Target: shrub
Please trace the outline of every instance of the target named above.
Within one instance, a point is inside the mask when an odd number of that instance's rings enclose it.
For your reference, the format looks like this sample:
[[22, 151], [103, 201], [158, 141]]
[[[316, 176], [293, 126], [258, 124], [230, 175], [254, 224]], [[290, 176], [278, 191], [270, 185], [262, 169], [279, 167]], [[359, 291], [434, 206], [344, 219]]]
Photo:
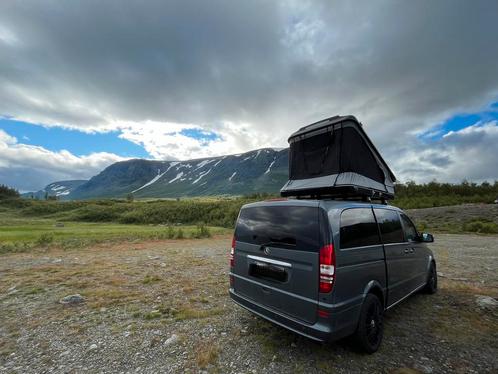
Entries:
[[16, 189], [12, 188], [9, 187], [3, 184], [0, 184], [0, 200], [5, 199], [15, 199], [20, 197], [19, 193]]
[[207, 238], [211, 237], [211, 232], [210, 234], [209, 228], [202, 224], [203, 225], [197, 225], [196, 230], [193, 234], [192, 237], [197, 238]]
[[184, 233], [182, 229], [180, 228], [179, 228], [176, 234], [176, 239], [183, 239], [184, 237]]
[[44, 233], [40, 235], [36, 241], [35, 244], [39, 246], [47, 246], [54, 242], [54, 236], [50, 233]]
[[173, 239], [175, 236], [175, 232], [173, 228], [174, 227], [168, 226], [167, 233], [167, 238], [169, 239]]
[[493, 234], [498, 233], [498, 225], [495, 223], [490, 221], [484, 220], [473, 220], [468, 222], [464, 223], [462, 227], [463, 231], [481, 233]]

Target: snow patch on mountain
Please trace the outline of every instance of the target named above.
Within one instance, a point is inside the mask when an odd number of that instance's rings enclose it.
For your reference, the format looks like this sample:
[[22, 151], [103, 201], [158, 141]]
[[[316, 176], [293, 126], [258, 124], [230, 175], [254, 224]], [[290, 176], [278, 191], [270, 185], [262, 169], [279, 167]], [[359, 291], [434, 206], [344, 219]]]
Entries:
[[212, 168], [210, 169], [206, 172], [201, 172], [199, 177], [194, 181], [193, 180], [192, 184], [195, 184], [201, 180], [201, 178], [202, 178], [206, 175], [207, 175], [211, 172]]
[[212, 162], [216, 160], [210, 159], [208, 160], [204, 160], [197, 164], [197, 166], [194, 170], [194, 171], [199, 169]]
[[176, 161], [173, 162], [170, 162], [170, 164], [166, 171], [165, 172], [169, 171], [170, 169], [180, 163]]
[[177, 174], [175, 178], [174, 178], [169, 181], [168, 180], [168, 184], [170, 184], [175, 181], [179, 179], [183, 176], [183, 174], [185, 173], [181, 172]]
[[158, 172], [158, 174], [151, 180], [142, 186], [137, 189], [136, 189], [131, 192], [134, 193], [146, 187], [151, 185], [161, 178], [169, 169], [169, 168], [164, 172], [162, 173]]
[[264, 174], [268, 174], [271, 170], [271, 168], [275, 162], [275, 158], [270, 164], [268, 168], [264, 173]]

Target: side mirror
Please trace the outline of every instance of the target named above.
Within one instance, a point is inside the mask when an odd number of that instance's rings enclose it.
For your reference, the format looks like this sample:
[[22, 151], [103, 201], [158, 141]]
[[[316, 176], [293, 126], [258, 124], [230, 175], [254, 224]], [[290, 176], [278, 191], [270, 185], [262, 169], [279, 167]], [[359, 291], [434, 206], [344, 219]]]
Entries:
[[423, 242], [430, 243], [434, 242], [434, 236], [432, 234], [428, 233], [421, 233], [419, 237], [420, 237], [420, 241]]

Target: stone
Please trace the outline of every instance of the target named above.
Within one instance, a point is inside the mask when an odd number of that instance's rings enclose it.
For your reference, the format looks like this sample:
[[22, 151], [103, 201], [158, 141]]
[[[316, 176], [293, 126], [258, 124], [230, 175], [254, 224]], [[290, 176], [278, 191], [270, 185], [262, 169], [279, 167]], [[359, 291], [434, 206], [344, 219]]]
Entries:
[[165, 346], [169, 346], [175, 344], [178, 340], [179, 339], [177, 335], [175, 334], [174, 334], [169, 337], [169, 338], [165, 340], [164, 345]]
[[477, 303], [479, 307], [486, 309], [490, 309], [494, 308], [498, 306], [498, 300], [495, 299], [491, 297], [482, 295], [476, 295], [476, 303]]
[[86, 300], [79, 294], [75, 294], [73, 295], [69, 295], [65, 297], [60, 300], [60, 303], [66, 305], [74, 305], [79, 304], [84, 302]]
[[420, 364], [416, 364], [414, 368], [425, 374], [429, 374], [433, 373], [433, 368], [427, 365]]

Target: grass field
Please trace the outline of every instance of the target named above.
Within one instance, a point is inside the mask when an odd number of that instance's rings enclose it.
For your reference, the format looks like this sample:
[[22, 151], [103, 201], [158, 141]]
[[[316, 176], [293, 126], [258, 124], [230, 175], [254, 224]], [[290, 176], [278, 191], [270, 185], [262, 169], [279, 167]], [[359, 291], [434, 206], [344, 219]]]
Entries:
[[[244, 204], [270, 197], [265, 195], [258, 196], [235, 198], [168, 200], [134, 201], [116, 200], [76, 201], [67, 202], [14, 199], [0, 200], [0, 253], [15, 252], [23, 252], [36, 248], [44, 248], [56, 246], [64, 248], [78, 248], [103, 242], [193, 238], [201, 238], [213, 235], [231, 233], [240, 208]], [[483, 234], [498, 234], [498, 204], [467, 204], [447, 207], [436, 207], [420, 209], [411, 209], [407, 211], [421, 231], [454, 233], [473, 232]], [[406, 206], [418, 206], [416, 196]], [[393, 205], [403, 200], [393, 200]], [[429, 197], [423, 197], [424, 204]]]
[[82, 222], [60, 222], [54, 219], [47, 218], [21, 217], [13, 211], [2, 211], [0, 215], [0, 253], [11, 252], [23, 252], [38, 247], [58, 246], [64, 248], [76, 248], [104, 242], [193, 238], [204, 238], [212, 235], [228, 233], [230, 230], [224, 228], [201, 225], [181, 225], [177, 226], [157, 225], [138, 225], [103, 222], [96, 223]]

